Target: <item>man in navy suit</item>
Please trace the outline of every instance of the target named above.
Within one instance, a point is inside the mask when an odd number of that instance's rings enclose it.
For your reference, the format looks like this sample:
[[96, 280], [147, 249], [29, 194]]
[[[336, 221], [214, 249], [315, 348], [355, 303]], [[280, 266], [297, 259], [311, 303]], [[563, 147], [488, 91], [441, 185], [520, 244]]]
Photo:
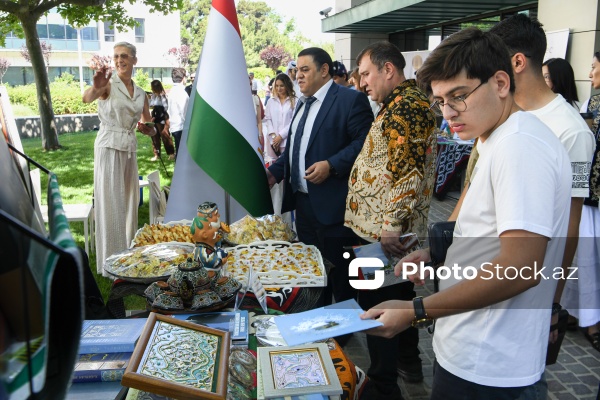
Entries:
[[[282, 212], [296, 209], [296, 226], [299, 240], [306, 244], [315, 245], [330, 262], [337, 266], [330, 274], [328, 279], [337, 302], [355, 297], [355, 290], [350, 287], [347, 269], [343, 267], [349, 263], [343, 259], [343, 246], [355, 242], [353, 231], [344, 226], [345, 201], [348, 191], [349, 172], [362, 147], [373, 120], [373, 115], [366, 95], [335, 84], [332, 78], [332, 59], [323, 49], [313, 47], [302, 50], [297, 58], [297, 79], [302, 95], [294, 113], [287, 146], [282, 156], [268, 169], [269, 183], [274, 184], [283, 180], [286, 182]], [[325, 303], [330, 304], [332, 294], [326, 292]]]

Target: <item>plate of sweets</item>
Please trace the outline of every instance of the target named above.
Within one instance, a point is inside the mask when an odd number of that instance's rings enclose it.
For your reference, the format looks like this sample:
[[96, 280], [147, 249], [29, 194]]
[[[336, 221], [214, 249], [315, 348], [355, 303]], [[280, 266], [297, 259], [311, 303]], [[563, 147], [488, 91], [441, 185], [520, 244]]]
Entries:
[[193, 238], [190, 230], [191, 220], [182, 220], [180, 221], [175, 221], [164, 224], [146, 224], [136, 232], [136, 233], [130, 247], [137, 247], [168, 242], [178, 242], [193, 243]]
[[189, 257], [193, 257], [194, 245], [190, 243], [168, 242], [137, 247], [114, 254], [107, 258], [104, 264], [104, 270], [109, 274], [115, 277], [128, 281], [139, 283], [150, 283], [161, 280], [167, 279], [171, 274], [177, 270], [179, 264], [184, 261]]
[[261, 241], [272, 240], [291, 242], [296, 239], [296, 234], [286, 222], [278, 215], [266, 215], [262, 217], [256, 218], [247, 215], [240, 220], [230, 225], [230, 232], [224, 235], [224, 241], [234, 246], [241, 244], [248, 244]]

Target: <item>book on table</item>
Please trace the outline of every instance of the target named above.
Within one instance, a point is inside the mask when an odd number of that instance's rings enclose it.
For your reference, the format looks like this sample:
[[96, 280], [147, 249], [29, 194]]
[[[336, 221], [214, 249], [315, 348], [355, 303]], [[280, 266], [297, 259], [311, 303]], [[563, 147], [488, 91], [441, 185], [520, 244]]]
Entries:
[[249, 316], [247, 310], [239, 310], [237, 311], [229, 311], [211, 312], [195, 314], [182, 314], [174, 315], [172, 316], [178, 319], [185, 320], [198, 324], [225, 331], [229, 331], [231, 335], [232, 344], [237, 345], [248, 344], [248, 338]]
[[134, 318], [132, 319], [92, 320], [85, 320], [83, 324], [79, 350], [79, 354], [133, 352], [135, 345], [146, 323], [146, 318]]
[[124, 373], [132, 354], [131, 352], [123, 352], [119, 353], [100, 353], [80, 354], [74, 370], [72, 383], [105, 382], [121, 381]]

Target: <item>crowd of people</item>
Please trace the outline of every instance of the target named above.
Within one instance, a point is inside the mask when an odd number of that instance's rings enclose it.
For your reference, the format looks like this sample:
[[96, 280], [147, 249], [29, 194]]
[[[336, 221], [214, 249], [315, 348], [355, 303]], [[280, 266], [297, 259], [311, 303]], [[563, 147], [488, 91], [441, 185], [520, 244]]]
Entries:
[[[363, 399], [402, 399], [397, 376], [409, 382], [423, 381], [418, 329], [435, 325], [433, 344], [436, 358], [431, 399], [461, 399], [466, 398], [523, 399], [545, 398], [544, 368], [548, 342], [555, 342], [558, 313], [563, 306], [573, 317], [572, 325], [582, 327], [592, 346], [600, 352], [600, 212], [598, 207], [600, 168], [597, 145], [600, 120], [600, 96], [594, 96], [580, 106], [571, 66], [565, 59], [544, 60], [546, 38], [541, 23], [520, 13], [496, 24], [488, 33], [472, 27], [449, 36], [426, 58], [415, 79], [404, 75], [406, 61], [397, 47], [386, 41], [370, 44], [355, 57], [357, 67], [350, 71], [321, 48], [305, 48], [268, 82], [264, 104], [258, 97], [254, 73], [248, 75], [274, 210], [295, 226], [300, 242], [316, 246], [332, 265], [324, 298], [325, 305], [354, 298], [367, 311], [362, 318], [378, 318], [384, 325], [368, 332], [367, 343], [371, 362]], [[98, 260], [126, 247], [137, 227], [137, 167], [134, 128], [153, 138], [155, 157], [159, 157], [161, 139], [168, 155], [177, 154], [187, 102], [185, 70], [173, 69], [174, 86], [167, 98], [159, 81], [153, 81], [151, 99], [130, 78], [136, 59], [133, 45], [118, 42], [114, 54], [116, 77], [103, 70], [94, 75], [94, 85], [83, 94], [86, 103], [98, 99], [101, 126], [95, 146], [95, 190]], [[463, 140], [477, 139], [464, 189], [451, 218], [457, 222], [444, 265], [478, 266], [479, 273], [472, 279], [460, 275], [441, 280], [439, 292], [425, 298], [416, 296], [413, 285], [422, 283], [422, 277], [414, 273], [404, 283], [358, 292], [349, 284], [347, 248], [378, 242], [386, 255], [402, 258], [395, 268], [397, 276], [404, 271], [404, 263], [431, 262], [429, 248], [408, 254], [402, 236], [413, 232], [424, 242], [434, 181], [439, 117]], [[572, 266], [577, 267], [579, 280], [542, 279], [532, 267], [542, 265], [569, 277]], [[594, 53], [590, 77], [593, 87], [600, 90], [600, 53]], [[481, 273], [487, 264], [495, 266], [489, 277]], [[518, 272], [512, 279], [505, 279], [512, 268]], [[342, 347], [350, 337], [339, 337]], [[175, 147], [170, 140], [169, 131], [175, 138]]]

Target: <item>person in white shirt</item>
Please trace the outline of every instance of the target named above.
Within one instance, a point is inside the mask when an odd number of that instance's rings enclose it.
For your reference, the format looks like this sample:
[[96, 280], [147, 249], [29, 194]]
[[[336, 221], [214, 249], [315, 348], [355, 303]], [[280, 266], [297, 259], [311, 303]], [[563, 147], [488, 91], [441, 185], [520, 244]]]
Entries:
[[[568, 276], [578, 245], [580, 224], [584, 199], [588, 196], [591, 163], [595, 147], [595, 139], [589, 128], [577, 110], [559, 94], [549, 88], [544, 79], [542, 67], [547, 45], [546, 37], [541, 23], [522, 14], [517, 14], [496, 24], [490, 31], [500, 37], [510, 50], [516, 88], [515, 101], [522, 109], [535, 115], [547, 126], [551, 129], [561, 142], [569, 155], [572, 172], [572, 181], [569, 225], [565, 250], [562, 264], [565, 277]], [[554, 298], [551, 338], [552, 342], [556, 340], [558, 333], [556, 327], [562, 294], [566, 280], [559, 281]], [[576, 100], [570, 94], [568, 101]]]
[[299, 94], [301, 91], [297, 81], [297, 74], [298, 70], [297, 68], [297, 64], [295, 60], [292, 60], [288, 63], [285, 74], [288, 75], [291, 80], [292, 81], [295, 93]]
[[160, 159], [161, 151], [161, 139], [170, 160], [174, 160], [175, 156], [175, 151], [169, 130], [170, 128], [170, 124], [168, 110], [168, 100], [164, 89], [161, 82], [158, 80], [153, 80], [151, 83], [152, 94], [150, 98], [149, 105], [152, 109], [151, 113], [157, 134], [151, 137], [154, 156], [150, 161], [156, 161]]
[[249, 76], [251, 83], [251, 87], [252, 93], [253, 95], [257, 95], [258, 89], [258, 84], [257, 80], [254, 79], [254, 73], [250, 71]]
[[[535, 116], [520, 109], [513, 97], [515, 87], [509, 51], [496, 34], [469, 27], [448, 37], [428, 57], [418, 73], [419, 85], [433, 98], [432, 110], [446, 119], [463, 140], [478, 138], [480, 157], [457, 219], [453, 242], [448, 251], [445, 264], [452, 273], [440, 276], [440, 291], [425, 298], [417, 297], [412, 301], [388, 301], [368, 310], [362, 317], [379, 319], [384, 325], [366, 333], [390, 337], [410, 326], [425, 327], [436, 321], [433, 343], [436, 361], [431, 400], [533, 398], [545, 367], [547, 340], [551, 316], [550, 307], [557, 280], [536, 275], [536, 268], [546, 267], [546, 274], [561, 268], [569, 217], [571, 170], [568, 154], [554, 133]], [[395, 269], [398, 276], [403, 270], [414, 282], [421, 282], [423, 276], [411, 275], [412, 266], [408, 262], [430, 261], [429, 249], [415, 251], [402, 259]]]
[[[291, 122], [293, 114], [297, 101], [296, 93], [294, 91], [292, 82], [288, 75], [280, 74], [276, 76], [273, 85], [273, 95], [270, 102], [266, 104], [264, 122], [265, 126], [264, 135], [264, 158], [267, 168], [282, 155], [285, 150]], [[278, 183], [271, 188], [271, 192], [274, 210], [275, 215], [281, 215], [281, 210], [285, 183]], [[291, 225], [291, 213], [288, 212], [283, 219]]]
[[179, 152], [179, 148], [186, 115], [189, 97], [185, 89], [185, 82], [186, 72], [184, 68], [174, 68], [172, 71], [173, 86], [169, 94], [170, 100], [170, 126], [171, 132], [175, 140], [176, 156]]

